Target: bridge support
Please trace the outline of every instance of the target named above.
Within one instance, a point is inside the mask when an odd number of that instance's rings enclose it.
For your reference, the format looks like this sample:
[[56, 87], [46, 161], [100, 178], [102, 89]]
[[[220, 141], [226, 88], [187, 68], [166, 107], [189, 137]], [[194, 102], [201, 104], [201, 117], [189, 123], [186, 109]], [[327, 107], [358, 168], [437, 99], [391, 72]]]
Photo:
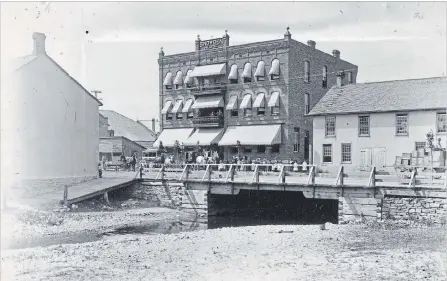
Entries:
[[110, 204], [109, 197], [108, 196], [108, 192], [105, 192], [103, 196], [104, 200], [106, 203], [106, 204]]

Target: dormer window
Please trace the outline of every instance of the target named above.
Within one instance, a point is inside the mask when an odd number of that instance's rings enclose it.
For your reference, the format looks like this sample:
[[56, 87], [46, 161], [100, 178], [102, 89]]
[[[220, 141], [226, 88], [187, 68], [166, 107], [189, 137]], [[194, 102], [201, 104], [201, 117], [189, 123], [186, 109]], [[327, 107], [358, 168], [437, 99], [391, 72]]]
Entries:
[[172, 89], [172, 73], [170, 72], [168, 72], [165, 77], [163, 84], [163, 87], [164, 85], [166, 89]]
[[252, 80], [252, 67], [250, 63], [246, 63], [244, 67], [244, 69], [242, 75], [243, 83], [250, 83]]
[[279, 80], [280, 76], [280, 64], [278, 59], [274, 59], [272, 62], [271, 69], [270, 67], [269, 75], [271, 80]]
[[265, 81], [265, 63], [263, 61], [259, 61], [255, 72], [255, 76], [257, 81]]

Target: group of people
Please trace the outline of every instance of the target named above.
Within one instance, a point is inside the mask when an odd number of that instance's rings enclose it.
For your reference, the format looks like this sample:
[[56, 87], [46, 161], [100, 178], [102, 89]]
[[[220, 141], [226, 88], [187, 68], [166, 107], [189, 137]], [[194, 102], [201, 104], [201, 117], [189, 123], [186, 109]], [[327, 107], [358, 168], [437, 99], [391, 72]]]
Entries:
[[[262, 165], [259, 169], [266, 171], [280, 171], [284, 163], [276, 158], [274, 160], [262, 159], [261, 158], [251, 159], [247, 156], [241, 157], [233, 156], [230, 161], [225, 160], [219, 166], [219, 170], [224, 170], [226, 166], [222, 164], [231, 164], [238, 165], [237, 169], [241, 171], [251, 171], [255, 169], [256, 165]], [[290, 160], [288, 165], [292, 165], [291, 171], [296, 172], [300, 171], [299, 167], [301, 166], [301, 171], [307, 171], [307, 163], [305, 160], [301, 165], [296, 161]]]
[[[120, 160], [121, 164], [121, 168], [126, 171], [136, 171], [136, 169], [137, 157], [135, 153], [132, 156], [132, 158], [129, 162], [123, 154], [121, 155]], [[105, 156], [103, 156], [100, 163], [98, 164], [99, 176], [102, 177], [102, 172], [106, 170], [107, 168], [107, 160]], [[118, 165], [117, 166], [116, 164], [115, 169], [118, 170]]]

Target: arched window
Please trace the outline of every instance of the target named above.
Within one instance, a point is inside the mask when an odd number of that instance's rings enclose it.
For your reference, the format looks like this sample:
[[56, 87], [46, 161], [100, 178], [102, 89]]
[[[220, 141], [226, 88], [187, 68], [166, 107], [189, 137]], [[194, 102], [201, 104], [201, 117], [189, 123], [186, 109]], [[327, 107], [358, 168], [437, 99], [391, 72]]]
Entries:
[[265, 116], [265, 94], [263, 93], [259, 93], [256, 97], [256, 98], [253, 104], [253, 108], [256, 108], [258, 117], [259, 116]]
[[244, 116], [251, 116], [252, 114], [252, 98], [251, 94], [246, 94], [243, 99], [240, 106], [241, 109], [244, 109]]
[[244, 65], [244, 69], [242, 74], [242, 78], [244, 83], [250, 83], [252, 79], [252, 67], [250, 63], [248, 62]]
[[258, 62], [257, 67], [255, 72], [255, 76], [257, 81], [264, 81], [265, 79], [265, 64], [262, 60]]
[[271, 68], [269, 72], [270, 78], [272, 80], [279, 80], [280, 76], [280, 64], [278, 59], [273, 59], [271, 64]]
[[231, 67], [229, 76], [228, 77], [228, 78], [230, 82], [230, 84], [237, 84], [238, 80], [238, 66], [235, 64], [234, 63]]
[[178, 89], [182, 86], [183, 82], [183, 75], [182, 71], [178, 70], [180, 71], [177, 71], [174, 81], [175, 88]]
[[166, 89], [172, 89], [172, 74], [171, 72], [167, 72], [163, 83], [163, 87], [164, 85]]

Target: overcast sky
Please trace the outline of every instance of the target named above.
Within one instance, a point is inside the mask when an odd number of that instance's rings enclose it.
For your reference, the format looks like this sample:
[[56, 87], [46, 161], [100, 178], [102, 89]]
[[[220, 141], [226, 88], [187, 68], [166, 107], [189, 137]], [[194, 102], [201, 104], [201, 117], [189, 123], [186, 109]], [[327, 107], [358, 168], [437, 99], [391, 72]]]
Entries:
[[103, 109], [112, 109], [131, 118], [149, 119], [158, 116], [158, 52], [163, 45], [165, 54], [194, 51], [194, 41], [198, 33], [204, 39], [222, 36], [226, 28], [230, 36], [230, 45], [282, 38], [286, 27], [290, 26], [293, 39], [303, 42], [311, 39], [317, 42], [316, 48], [330, 53], [334, 49], [340, 49], [342, 58], [359, 66], [358, 82], [375, 81], [441, 76], [446, 75], [446, 26], [447, 4], [443, 2], [297, 2], [270, 3], [266, 2], [174, 2], [170, 3], [154, 2], [33, 2], [1, 3], [1, 50], [2, 60], [25, 55], [32, 53], [32, 32], [44, 32], [47, 36], [47, 53], [88, 89], [102, 91]]

